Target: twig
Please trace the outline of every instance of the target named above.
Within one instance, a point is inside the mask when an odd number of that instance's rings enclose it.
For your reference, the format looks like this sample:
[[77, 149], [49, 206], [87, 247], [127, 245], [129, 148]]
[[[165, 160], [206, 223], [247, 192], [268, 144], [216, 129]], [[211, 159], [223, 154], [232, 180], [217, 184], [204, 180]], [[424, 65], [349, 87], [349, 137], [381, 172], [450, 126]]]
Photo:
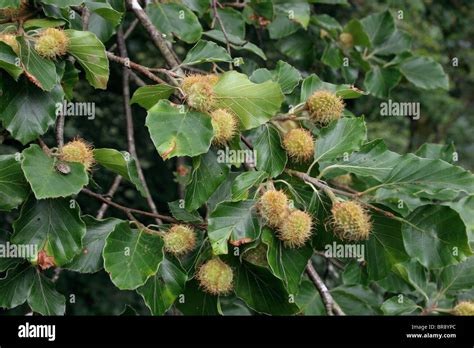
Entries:
[[[152, 40], [155, 45], [160, 51], [168, 65], [172, 68], [179, 66], [179, 63], [167, 45], [162, 35], [153, 24], [146, 13], [141, 6], [138, 0], [126, 0], [129, 7], [134, 13], [150, 36]], [[183, 75], [182, 69], [178, 69], [177, 71], [179, 75]]]
[[340, 316], [344, 316], [345, 314], [330, 293], [327, 287], [317, 272], [314, 268], [310, 260], [309, 259], [306, 269], [308, 275], [316, 287], [321, 296], [323, 302], [325, 306], [327, 314], [331, 316], [335, 315]]
[[[227, 51], [229, 55], [230, 57], [231, 55], [231, 50], [230, 41], [228, 37], [228, 35], [225, 29], [223, 22], [218, 13], [217, 7], [218, 3], [218, 1], [217, 0], [213, 0], [212, 5], [213, 3], [213, 11], [215, 19], [216, 19], [220, 26], [224, 37], [226, 42]], [[233, 63], [229, 63], [229, 69], [231, 70], [233, 69], [232, 64]]]
[[[119, 204], [109, 199], [86, 188], [83, 188], [81, 192], [82, 192], [110, 206], [122, 211], [127, 214], [133, 213], [153, 218], [172, 223], [178, 223], [179, 221], [172, 217], [166, 215], [158, 214], [153, 213], [132, 208], [129, 208]], [[204, 225], [202, 224], [195, 224], [198, 225]]]
[[[114, 181], [106, 195], [108, 198], [109, 196], [111, 200], [119, 187], [122, 180], [122, 177], [119, 175], [117, 175], [114, 180]], [[102, 219], [109, 206], [105, 203], [104, 202], [98, 211], [96, 217], [96, 219]]]
[[[131, 155], [135, 160], [137, 169], [137, 173], [144, 189], [148, 204], [153, 213], [157, 214], [157, 209], [149, 190], [136, 150], [132, 112], [130, 104], [129, 70], [125, 67], [123, 69], [123, 77], [122, 82], [123, 94], [124, 108], [126, 119], [128, 148]], [[128, 57], [127, 51], [122, 28], [120, 28], [117, 37], [117, 41], [121, 57], [124, 58]], [[156, 220], [157, 224], [162, 224], [161, 220], [158, 217]]]
[[60, 112], [57, 118], [56, 123], [56, 138], [57, 146], [60, 150], [64, 145], [64, 131], [65, 119], [65, 115], [61, 112]]
[[168, 84], [163, 80], [154, 74], [146, 67], [131, 61], [127, 58], [125, 58], [117, 56], [110, 52], [107, 52], [108, 59], [114, 62], [118, 63], [128, 68], [130, 68], [144, 75], [153, 81], [162, 84]]
[[82, 26], [84, 31], [87, 31], [88, 29], [90, 17], [91, 14], [89, 9], [88, 9], [86, 5], [85, 4], [82, 10]]

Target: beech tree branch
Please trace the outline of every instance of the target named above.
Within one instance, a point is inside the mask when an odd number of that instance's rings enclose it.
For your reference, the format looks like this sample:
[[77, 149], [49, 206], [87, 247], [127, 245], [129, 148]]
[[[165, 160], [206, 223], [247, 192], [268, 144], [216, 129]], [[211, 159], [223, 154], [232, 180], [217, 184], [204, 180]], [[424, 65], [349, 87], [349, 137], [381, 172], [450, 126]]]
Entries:
[[[179, 62], [168, 46], [161, 33], [157, 29], [151, 21], [146, 13], [137, 0], [126, 0], [129, 7], [134, 13], [150, 36], [152, 40], [155, 45], [160, 51], [168, 65], [173, 69], [181, 64]], [[178, 68], [178, 74], [182, 75], [184, 73]]]
[[120, 210], [128, 215], [133, 213], [153, 218], [172, 223], [179, 223], [179, 221], [172, 217], [165, 215], [152, 213], [152, 212], [143, 211], [138, 209], [130, 208], [119, 204], [110, 199], [105, 197], [86, 188], [83, 188], [81, 192], [82, 192], [98, 200], [99, 201], [119, 210]]
[[151, 80], [157, 83], [162, 84], [168, 84], [163, 80], [154, 74], [146, 67], [131, 61], [127, 58], [125, 58], [117, 56], [110, 52], [107, 52], [108, 59], [114, 62], [118, 63], [124, 66], [125, 67], [132, 69], [142, 74]]
[[[137, 154], [135, 142], [132, 112], [130, 102], [129, 71], [127, 67], [123, 67], [123, 77], [122, 81], [123, 95], [124, 108], [126, 119], [128, 148], [131, 155], [135, 160], [137, 168], [137, 172], [145, 192], [147, 201], [150, 208], [154, 214], [158, 213], [156, 206], [151, 195]], [[128, 55], [122, 28], [120, 28], [117, 37], [117, 41], [121, 57], [127, 59]], [[158, 218], [156, 218], [157, 224], [162, 224], [162, 221]]]
[[321, 296], [323, 302], [325, 306], [327, 314], [331, 316], [335, 315], [340, 316], [346, 315], [345, 314], [329, 292], [329, 290], [313, 266], [309, 259], [306, 269], [307, 274], [312, 281], [316, 287]]

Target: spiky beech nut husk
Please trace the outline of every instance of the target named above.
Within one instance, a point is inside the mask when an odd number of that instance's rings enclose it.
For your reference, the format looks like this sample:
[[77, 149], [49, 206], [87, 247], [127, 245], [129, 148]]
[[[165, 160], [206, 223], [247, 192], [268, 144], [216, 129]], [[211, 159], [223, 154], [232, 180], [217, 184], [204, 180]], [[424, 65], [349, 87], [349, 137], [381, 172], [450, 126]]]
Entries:
[[307, 107], [310, 113], [310, 117], [312, 121], [319, 125], [324, 126], [335, 120], [341, 118], [344, 108], [344, 103], [342, 99], [334, 93], [324, 90], [318, 90], [309, 97], [307, 101]]
[[344, 186], [348, 186], [352, 185], [353, 182], [352, 177], [350, 174], [343, 174], [345, 175], [341, 175], [334, 178], [333, 180], [336, 184]]
[[8, 45], [12, 48], [14, 52], [18, 54], [19, 50], [19, 46], [17, 41], [16, 40], [16, 36], [12, 34], [0, 34], [0, 41], [3, 42]]
[[243, 254], [243, 259], [255, 265], [264, 267], [268, 266], [267, 255], [267, 247], [264, 243], [260, 243], [256, 248], [253, 248], [247, 251]]
[[352, 241], [368, 240], [372, 225], [370, 218], [366, 210], [358, 202], [349, 200], [350, 201], [339, 202], [334, 204], [331, 211], [332, 213], [332, 225], [336, 234], [341, 240]]
[[35, 44], [35, 49], [43, 58], [52, 59], [66, 54], [69, 47], [69, 39], [63, 30], [53, 28], [48, 28], [40, 34]]
[[354, 42], [352, 34], [344, 32], [340, 34], [339, 39], [340, 42], [344, 48], [349, 48], [353, 47], [354, 43]]
[[193, 74], [195, 75], [190, 75], [184, 78], [182, 82], [181, 87], [186, 96], [186, 101], [189, 106], [199, 111], [206, 112], [212, 110], [215, 104], [215, 100], [214, 96], [213, 87], [217, 82], [219, 78], [218, 76], [213, 74], [209, 75], [203, 75]]
[[0, 20], [6, 21], [19, 19], [29, 13], [29, 4], [28, 0], [21, 0], [20, 5], [18, 8], [6, 8], [0, 9]]
[[194, 231], [191, 227], [184, 225], [178, 224], [172, 226], [167, 233], [165, 233], [163, 237], [164, 241], [165, 249], [168, 252], [178, 256], [185, 254], [191, 251], [195, 248], [196, 244], [196, 235]]
[[88, 143], [82, 139], [78, 138], [64, 145], [61, 150], [60, 155], [60, 160], [67, 162], [78, 162], [84, 165], [85, 169], [89, 171], [92, 167], [95, 162], [94, 159], [92, 146]]
[[202, 289], [206, 292], [216, 295], [225, 294], [229, 293], [232, 289], [233, 277], [233, 271], [231, 267], [217, 257], [208, 261], [201, 266], [197, 272], [196, 277], [199, 282]]
[[309, 160], [314, 154], [314, 139], [309, 131], [305, 129], [301, 128], [297, 128], [289, 131], [284, 137], [283, 141], [283, 145], [289, 157], [298, 162], [303, 162]]
[[312, 233], [312, 220], [311, 216], [307, 213], [299, 210], [293, 210], [289, 215], [283, 222], [281, 226], [277, 229], [277, 237], [284, 242], [284, 245], [291, 248], [297, 248], [303, 246], [310, 237]]
[[474, 302], [470, 301], [464, 301], [460, 302], [453, 308], [452, 313], [457, 316], [474, 316]]
[[267, 225], [274, 228], [280, 226], [287, 217], [289, 213], [288, 201], [288, 197], [284, 192], [277, 190], [268, 190], [261, 196], [258, 202], [257, 207], [258, 211], [260, 215], [264, 220]]
[[211, 120], [214, 131], [213, 143], [216, 145], [224, 145], [233, 138], [236, 133], [237, 129], [237, 121], [234, 115], [230, 112], [224, 109], [218, 109], [211, 112]]

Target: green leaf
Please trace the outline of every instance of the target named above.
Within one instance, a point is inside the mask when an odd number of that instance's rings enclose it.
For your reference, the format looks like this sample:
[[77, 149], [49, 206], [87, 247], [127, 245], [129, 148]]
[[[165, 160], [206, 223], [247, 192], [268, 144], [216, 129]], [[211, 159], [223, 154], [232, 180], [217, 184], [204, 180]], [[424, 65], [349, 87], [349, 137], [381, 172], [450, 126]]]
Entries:
[[37, 53], [33, 47], [34, 43], [24, 38], [22, 35], [16, 38], [19, 45], [19, 55], [22, 66], [28, 79], [41, 89], [48, 92], [52, 90], [58, 81], [55, 64], [51, 61], [43, 58]]
[[430, 58], [424, 57], [413, 57], [403, 62], [400, 66], [400, 71], [406, 79], [417, 87], [430, 90], [430, 89], [441, 88], [447, 90], [449, 89], [449, 82], [447, 74], [444, 71], [441, 65]]
[[284, 282], [289, 293], [295, 295], [298, 291], [302, 275], [307, 265], [308, 260], [310, 259], [313, 253], [313, 250], [311, 246], [307, 244], [305, 246], [298, 248], [286, 248], [280, 240], [279, 241], [274, 232], [268, 228], [264, 228], [262, 232], [262, 242], [268, 246], [267, 253], [267, 257], [269, 265], [273, 274], [279, 278]]
[[21, 168], [20, 161], [17, 161], [17, 155], [0, 155], [0, 210], [9, 211], [17, 207], [27, 198], [29, 191], [29, 186], [25, 179]]
[[314, 157], [317, 162], [334, 159], [346, 153], [349, 154], [358, 149], [366, 139], [366, 127], [364, 118], [344, 118], [332, 123], [329, 126], [322, 129], [319, 137], [316, 141], [316, 149]]
[[373, 280], [379, 280], [386, 277], [391, 271], [394, 264], [406, 261], [409, 257], [405, 250], [402, 234], [401, 222], [397, 221], [380, 214], [372, 214], [372, 220], [373, 226], [369, 239], [366, 243], [365, 257], [367, 262], [367, 267], [369, 278]]
[[248, 198], [249, 191], [253, 186], [261, 184], [265, 180], [267, 176], [266, 172], [256, 171], [249, 172], [245, 172], [239, 175], [235, 180], [232, 185], [232, 200], [237, 201], [244, 200]]
[[224, 163], [218, 162], [217, 157], [214, 151], [210, 151], [199, 157], [193, 159], [193, 169], [192, 178], [186, 189], [185, 198], [185, 208], [189, 211], [195, 210], [205, 203], [217, 189], [225, 180], [229, 172], [229, 167]]
[[456, 265], [452, 265], [445, 268], [440, 275], [440, 279], [442, 284], [443, 291], [451, 290], [449, 291], [465, 290], [469, 290], [474, 288], [474, 257], [470, 257], [464, 262]]
[[380, 314], [378, 309], [381, 305], [381, 298], [368, 288], [358, 285], [354, 286], [340, 286], [331, 290], [330, 292], [334, 299], [340, 306], [347, 315], [375, 315]]
[[301, 284], [299, 291], [295, 299], [296, 303], [301, 308], [303, 315], [316, 315], [321, 316], [326, 315], [326, 310], [322, 301], [319, 293], [312, 282], [308, 280], [304, 279]]
[[463, 198], [456, 202], [452, 202], [444, 203], [456, 211], [464, 222], [468, 231], [468, 236], [470, 243], [472, 249], [474, 250], [474, 197], [473, 195], [467, 196]]
[[17, 81], [19, 77], [23, 72], [22, 68], [16, 64], [17, 62], [17, 57], [15, 53], [10, 46], [4, 43], [5, 42], [0, 42], [0, 68], [3, 69]]
[[[227, 7], [221, 8], [217, 7], [217, 12], [224, 26], [224, 28], [227, 34], [236, 36], [242, 39], [246, 38], [245, 37], [245, 23], [242, 16], [242, 13], [231, 8]], [[214, 13], [212, 10], [211, 15], [215, 23], [215, 29], [222, 31], [222, 29], [219, 21], [215, 19]]]
[[259, 171], [265, 171], [272, 179], [282, 173], [288, 160], [286, 152], [282, 147], [279, 133], [274, 127], [268, 124], [262, 126], [263, 130], [254, 143], [254, 147], [256, 154], [257, 161], [256, 166]]
[[123, 222], [116, 225], [114, 230], [107, 237], [103, 253], [105, 270], [109, 273], [112, 281], [120, 290], [133, 290], [145, 284], [149, 278], [157, 273], [159, 266], [163, 259], [163, 241], [161, 237], [149, 234], [141, 229], [131, 229], [129, 222]]
[[364, 86], [367, 92], [379, 98], [385, 99], [389, 97], [391, 92], [399, 83], [401, 79], [401, 75], [398, 69], [394, 68], [382, 68], [375, 66], [366, 74], [364, 82]]
[[162, 99], [168, 99], [172, 95], [176, 88], [168, 85], [161, 84], [161, 85], [146, 86], [138, 88], [133, 95], [130, 104], [136, 103], [148, 110]]
[[301, 79], [301, 75], [299, 71], [295, 68], [287, 63], [283, 61], [279, 60], [274, 70], [270, 71], [266, 69], [259, 69], [255, 70], [250, 78], [251, 81], [257, 83], [262, 83], [269, 80], [273, 80], [279, 84], [281, 89], [284, 94], [288, 94], [292, 93], [294, 89], [299, 83]]
[[313, 74], [303, 80], [301, 91], [301, 102], [305, 102], [313, 93], [319, 90], [324, 90], [332, 92], [344, 99], [350, 99], [357, 98], [367, 93], [358, 89], [352, 85], [345, 84], [341, 85], [337, 85], [322, 81], [317, 75]]
[[420, 308], [414, 301], [402, 295], [392, 297], [384, 302], [381, 308], [385, 315], [408, 315]]
[[353, 18], [344, 26], [343, 32], [351, 34], [353, 39], [353, 44], [356, 46], [370, 47], [371, 43], [370, 44], [370, 39], [366, 32], [365, 31], [361, 22], [357, 19]]
[[85, 215], [82, 218], [86, 226], [86, 233], [84, 238], [82, 251], [68, 264], [63, 267], [65, 268], [82, 273], [95, 273], [103, 268], [103, 264], [102, 253], [105, 243], [107, 237], [121, 220], [113, 218], [110, 218], [102, 220], [97, 220], [91, 216]]
[[97, 2], [89, 1], [85, 3], [87, 7], [92, 13], [95, 13], [111, 23], [114, 27], [120, 24], [122, 17], [122, 13], [114, 9], [109, 3], [105, 2]]
[[25, 30], [39, 29], [46, 28], [53, 28], [63, 26], [67, 23], [66, 22], [65, 20], [58, 19], [42, 18], [34, 18], [26, 21], [23, 25]]
[[[398, 162], [402, 156], [394, 152], [389, 151], [383, 140], [377, 139], [361, 146], [360, 151], [355, 152], [346, 158], [341, 159], [336, 161], [320, 162], [320, 170], [323, 176], [328, 173], [331, 172], [330, 178], [345, 173], [352, 173], [361, 176], [370, 176], [381, 182], [389, 175], [393, 168]], [[333, 170], [338, 174], [332, 174]]]
[[456, 212], [449, 207], [441, 206], [430, 206], [421, 206], [408, 216], [409, 224], [403, 224], [402, 229], [405, 248], [407, 252], [411, 257], [416, 259], [424, 266], [431, 269], [444, 267], [462, 261], [468, 256], [472, 255], [468, 242], [465, 225]]
[[188, 43], [192, 43], [198, 41], [202, 34], [202, 28], [196, 15], [189, 9], [187, 7], [177, 3], [153, 3], [146, 7], [147, 14], [149, 15], [151, 21], [160, 32], [171, 38], [173, 34], [179, 39]]
[[221, 314], [219, 308], [219, 299], [218, 297], [204, 292], [199, 289], [199, 286], [197, 281], [193, 279], [193, 280], [187, 282], [184, 294], [184, 302], [178, 301], [177, 303], [177, 307], [184, 315], [205, 316], [216, 316]]
[[225, 108], [232, 110], [240, 120], [241, 129], [249, 129], [257, 127], [266, 122], [279, 111], [283, 99], [283, 95], [277, 82], [267, 81], [260, 84], [255, 84], [250, 81], [246, 75], [234, 71], [230, 71], [223, 74], [218, 82], [214, 87], [214, 92], [216, 100], [216, 107]]
[[158, 273], [150, 278], [148, 280], [144, 286], [140, 287], [137, 291], [142, 297], [153, 315], [164, 315], [173, 304], [179, 295], [183, 293], [187, 279], [187, 275], [177, 261], [172, 261], [165, 257], [159, 267]]
[[85, 2], [83, 1], [85, 0], [42, 0], [41, 2], [45, 4], [55, 5], [56, 6], [61, 8], [65, 8], [71, 6], [78, 6]]
[[21, 264], [14, 268], [8, 270], [5, 276], [0, 279], [0, 307], [10, 309], [22, 304], [27, 300], [34, 281], [34, 268], [27, 264]]
[[439, 199], [442, 193], [449, 192], [463, 192], [470, 193], [474, 192], [474, 176], [460, 167], [454, 166], [444, 161], [420, 158], [412, 154], [403, 155], [390, 173], [384, 180], [382, 184], [375, 186], [370, 189], [372, 191], [378, 188], [385, 187], [395, 188], [398, 190], [403, 190], [416, 196], [429, 198], [437, 195]]
[[210, 116], [200, 112], [182, 109], [171, 105], [168, 101], [162, 100], [148, 111], [148, 115], [146, 119], [146, 125], [149, 131], [154, 144], [159, 154], [165, 159], [178, 156], [195, 156], [208, 152], [213, 135], [213, 130]]
[[378, 46], [373, 50], [371, 54], [384, 55], [400, 54], [411, 49], [412, 37], [406, 33], [402, 31], [396, 30], [391, 36], [391, 37], [382, 44]]
[[86, 228], [84, 223], [81, 219], [79, 206], [74, 202], [72, 203], [65, 199], [57, 199], [35, 200], [31, 195], [23, 206], [19, 217], [13, 224], [14, 233], [11, 239], [12, 243], [21, 244], [37, 245], [38, 250], [44, 250], [48, 256], [54, 257], [56, 265], [61, 266], [71, 261], [82, 249], [82, 241], [86, 232]]
[[92, 33], [87, 31], [64, 30], [70, 41], [69, 45], [68, 52], [75, 57], [84, 70], [87, 79], [93, 87], [106, 90], [109, 77], [109, 62], [107, 58], [105, 48], [102, 42]]
[[[227, 34], [227, 37], [230, 43], [231, 48], [238, 51], [243, 50], [253, 53], [257, 55], [264, 60], [267, 59], [263, 50], [254, 44], [248, 41], [243, 40], [240, 38], [231, 34]], [[211, 30], [203, 33], [204, 35], [209, 37], [226, 45], [227, 40], [223, 34], [220, 30]]]
[[79, 76], [80, 70], [76, 69], [73, 63], [69, 61], [66, 61], [65, 70], [64, 74], [62, 78], [61, 85], [63, 88], [67, 99], [70, 101], [73, 99], [74, 95], [74, 89], [79, 80]]
[[370, 15], [366, 17], [361, 21], [366, 33], [367, 33], [372, 44], [372, 46], [376, 47], [384, 44], [392, 35], [395, 31], [395, 22], [393, 17], [387, 9], [386, 11]]
[[216, 206], [215, 210], [210, 215], [208, 221], [208, 235], [215, 255], [228, 254], [228, 242], [236, 246], [243, 244], [249, 243], [256, 239], [260, 234], [260, 227], [255, 209], [255, 201], [251, 200], [246, 200], [237, 202], [222, 202]]
[[326, 46], [322, 56], [321, 57], [321, 62], [329, 66], [334, 69], [338, 69], [342, 66], [343, 62], [343, 56], [339, 48], [333, 43], [330, 43], [326, 45]]
[[33, 312], [35, 312], [45, 316], [60, 315], [64, 315], [65, 311], [65, 303], [66, 301], [64, 296], [56, 291], [54, 284], [51, 280], [46, 278], [37, 268], [34, 273], [34, 281], [28, 298], [28, 302]]
[[28, 82], [27, 78], [21, 78], [17, 84], [6, 75], [2, 75], [0, 82], [0, 118], [4, 126], [11, 134], [14, 138], [24, 144], [29, 142], [46, 133], [50, 125], [54, 124], [56, 117], [56, 104], [62, 102], [63, 98], [63, 92], [61, 87], [57, 86], [49, 93], [45, 92]]
[[30, 183], [33, 193], [37, 199], [65, 197], [79, 193], [82, 188], [89, 183], [89, 178], [85, 169], [81, 163], [73, 162], [66, 162], [70, 169], [70, 174], [63, 174], [56, 170], [55, 166], [56, 162], [55, 158], [51, 157], [44, 153], [42, 149], [37, 144], [33, 144], [23, 151], [23, 159], [21, 164], [26, 180]]
[[187, 54], [185, 60], [181, 63], [184, 65], [192, 65], [199, 64], [207, 62], [231, 62], [232, 58], [224, 48], [220, 46], [213, 42], [203, 40], [199, 40], [196, 44]]
[[414, 288], [417, 292], [423, 296], [425, 300], [429, 301], [428, 290], [428, 284], [426, 270], [417, 260], [412, 259], [407, 262], [401, 263], [395, 265], [395, 274], [399, 276], [404, 281], [412, 288]]
[[295, 304], [291, 302], [290, 294], [286, 290], [282, 281], [271, 274], [269, 270], [261, 267], [255, 266], [244, 261], [242, 264], [235, 262], [234, 267], [235, 277], [234, 290], [237, 296], [243, 300], [250, 308], [260, 313], [272, 315], [291, 315], [296, 313], [300, 310]]
[[[192, 212], [187, 211], [184, 207], [184, 202], [180, 201], [182, 200], [176, 200], [178, 201], [170, 202], [168, 204], [169, 208], [172, 215], [172, 216], [178, 220], [185, 222], [202, 222], [202, 218], [196, 210], [190, 211]], [[180, 206], [183, 205], [183, 207]]]
[[138, 174], [137, 165], [135, 160], [128, 152], [124, 151], [120, 151], [113, 149], [109, 149], [104, 148], [100, 149], [94, 149], [93, 152], [95, 160], [100, 164], [106, 168], [120, 175], [125, 179], [134, 184], [144, 198], [147, 196], [145, 190], [141, 181]]
[[456, 150], [453, 144], [440, 144], [426, 143], [420, 146], [420, 147], [414, 154], [418, 156], [423, 158], [434, 159], [440, 159], [452, 164], [454, 161], [453, 156]]

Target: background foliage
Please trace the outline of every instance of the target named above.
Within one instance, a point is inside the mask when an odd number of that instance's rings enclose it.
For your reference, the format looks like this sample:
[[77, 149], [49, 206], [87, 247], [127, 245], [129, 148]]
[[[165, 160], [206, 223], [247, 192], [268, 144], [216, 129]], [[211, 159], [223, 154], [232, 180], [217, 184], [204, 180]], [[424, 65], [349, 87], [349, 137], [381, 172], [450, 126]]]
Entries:
[[[124, 1], [45, 0], [30, 2], [38, 10], [20, 24], [29, 36], [47, 26], [63, 26], [71, 42], [68, 58], [49, 61], [38, 56], [28, 40], [18, 36], [19, 54], [0, 41], [0, 154], [0, 239], [20, 243], [43, 241], [61, 267], [40, 271], [19, 260], [0, 260], [0, 307], [9, 309], [5, 314], [24, 314], [31, 311], [41, 314], [224, 314], [327, 315], [321, 296], [305, 269], [309, 259], [329, 289], [332, 297], [346, 314], [395, 315], [450, 309], [459, 301], [474, 298], [473, 215], [474, 179], [468, 170], [474, 169], [471, 135], [473, 131], [473, 34], [474, 6], [470, 1], [355, 1], [348, 0], [254, 1], [216, 4], [207, 0], [153, 1], [146, 6], [146, 14], [189, 73], [196, 70], [224, 72], [233, 61], [234, 68], [215, 89], [223, 105], [237, 112], [245, 138], [257, 149], [257, 171], [252, 175], [244, 169], [217, 164], [214, 149], [209, 150], [213, 129], [203, 115], [188, 109], [184, 115], [165, 99], [179, 102], [174, 73], [154, 69], [152, 79], [135, 69], [130, 80], [136, 151], [127, 142], [126, 110], [123, 105], [123, 65], [116, 58], [123, 54], [123, 47], [116, 47], [117, 35], [131, 28], [126, 43], [130, 60], [146, 67], [165, 68], [169, 63]], [[367, 202], [397, 216], [398, 220], [373, 210], [373, 232], [366, 244], [366, 262], [350, 259], [329, 259], [320, 255], [326, 244], [341, 243], [324, 223], [331, 204], [323, 190], [317, 193], [300, 178], [283, 172], [285, 167], [305, 173], [309, 166], [291, 163], [281, 147], [279, 131], [268, 119], [306, 100], [317, 88], [335, 91], [346, 100], [345, 118], [323, 129], [311, 129], [318, 139], [315, 157], [318, 163], [309, 174], [329, 181], [342, 174], [352, 173], [354, 190], [372, 192]], [[104, 221], [93, 218], [103, 202], [81, 192], [83, 186], [105, 195], [119, 173], [124, 179], [113, 197], [114, 202], [140, 210], [151, 211], [134, 157], [138, 157], [157, 211], [201, 228], [204, 218], [209, 226], [201, 235], [200, 248], [180, 260], [163, 253], [161, 238], [141, 232], [126, 222], [128, 214], [109, 208]], [[264, 181], [273, 178], [277, 187], [288, 191], [297, 208], [310, 212], [318, 221], [312, 241], [300, 249], [285, 249], [272, 231], [263, 225], [253, 209], [255, 189]], [[50, 147], [56, 147], [54, 104], [64, 99], [95, 103], [95, 119], [65, 117], [64, 138], [82, 137], [93, 144], [97, 163], [90, 176], [79, 164], [72, 164], [67, 179], [52, 170], [54, 163], [35, 142], [39, 136]], [[193, 277], [196, 265], [215, 252], [234, 268], [234, 294], [218, 297], [203, 293]], [[380, 116], [380, 103], [387, 100], [420, 102], [421, 118]], [[242, 254], [261, 243], [267, 248], [264, 268], [232, 255], [232, 242], [243, 236], [257, 241], [239, 246]], [[116, 258], [113, 252], [136, 244], [144, 260]], [[346, 47], [339, 39], [340, 32], [351, 32], [356, 47]], [[0, 20], [0, 32], [17, 31], [8, 18]], [[178, 147], [162, 159], [168, 149], [166, 138], [174, 136]], [[0, 8], [18, 8], [18, 0], [1, 0]], [[67, 238], [55, 234], [54, 226], [67, 226]], [[30, 222], [52, 216], [49, 226]], [[257, 104], [264, 112], [257, 112], [249, 99], [258, 96]], [[244, 149], [247, 145], [237, 138], [231, 146]], [[140, 222], [156, 225], [154, 218], [142, 216]], [[345, 152], [352, 153], [349, 165], [341, 157]], [[168, 113], [171, 125], [156, 116]], [[174, 301], [184, 292], [186, 304]], [[185, 198], [186, 209], [179, 208], [179, 198]], [[215, 15], [216, 11], [224, 24], [225, 35]], [[90, 258], [79, 255], [86, 245]], [[70, 197], [77, 199], [77, 206], [70, 208]], [[152, 87], [139, 89], [142, 79]], [[83, 21], [88, 16], [88, 30], [83, 31]], [[22, 152], [21, 166], [14, 155]], [[295, 294], [295, 301], [289, 302], [287, 296]], [[156, 77], [168, 81], [157, 85]], [[23, 65], [14, 64], [18, 55]], [[189, 137], [197, 128], [199, 136]]]

